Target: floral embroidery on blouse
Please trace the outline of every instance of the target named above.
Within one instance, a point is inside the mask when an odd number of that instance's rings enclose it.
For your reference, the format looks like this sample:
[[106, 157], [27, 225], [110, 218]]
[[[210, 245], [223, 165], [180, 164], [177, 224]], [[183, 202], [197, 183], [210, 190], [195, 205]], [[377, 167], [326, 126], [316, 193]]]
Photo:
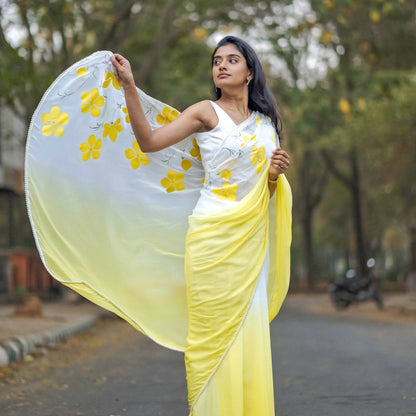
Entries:
[[230, 184], [226, 182], [226, 183], [223, 184], [222, 188], [213, 188], [212, 191], [217, 197], [218, 199], [222, 200], [235, 201], [236, 199], [236, 192], [238, 188], [238, 184]]
[[266, 150], [265, 150], [264, 146], [260, 146], [258, 149], [257, 146], [253, 146], [252, 149], [252, 153], [250, 156], [252, 165], [256, 167], [256, 173], [259, 174], [264, 166], [267, 164]]

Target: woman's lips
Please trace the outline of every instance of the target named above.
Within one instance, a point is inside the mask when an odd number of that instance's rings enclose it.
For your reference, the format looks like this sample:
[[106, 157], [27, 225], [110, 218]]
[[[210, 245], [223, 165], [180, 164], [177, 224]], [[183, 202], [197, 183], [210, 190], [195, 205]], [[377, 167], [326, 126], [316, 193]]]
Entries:
[[218, 77], [219, 78], [225, 78], [230, 76], [230, 74], [222, 73], [223, 74], [219, 74]]

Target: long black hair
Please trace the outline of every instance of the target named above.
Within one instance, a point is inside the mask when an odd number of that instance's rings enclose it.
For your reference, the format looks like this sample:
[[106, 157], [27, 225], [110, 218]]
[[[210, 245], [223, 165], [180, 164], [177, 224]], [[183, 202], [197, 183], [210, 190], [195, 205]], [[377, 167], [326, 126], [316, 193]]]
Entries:
[[[212, 54], [212, 66], [214, 63], [214, 57], [218, 49], [219, 48], [228, 44], [234, 44], [243, 55], [246, 61], [248, 69], [252, 71], [252, 78], [249, 84], [249, 92], [248, 107], [253, 111], [257, 111], [270, 117], [275, 127], [278, 134], [280, 135], [282, 126], [281, 118], [277, 110], [276, 102], [269, 88], [266, 83], [265, 75], [260, 62], [253, 48], [246, 41], [234, 36], [227, 36], [220, 40]], [[222, 94], [221, 89], [214, 87], [214, 95], [216, 99], [220, 98]]]

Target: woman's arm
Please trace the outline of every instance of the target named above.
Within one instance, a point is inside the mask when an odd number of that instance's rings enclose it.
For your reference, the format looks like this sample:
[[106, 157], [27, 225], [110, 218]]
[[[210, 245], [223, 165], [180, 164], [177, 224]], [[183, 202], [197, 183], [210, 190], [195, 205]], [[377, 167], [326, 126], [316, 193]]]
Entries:
[[207, 124], [206, 115], [210, 105], [209, 102], [200, 102], [189, 107], [172, 122], [160, 128], [153, 130], [147, 120], [140, 102], [132, 73], [128, 60], [116, 53], [111, 60], [117, 71], [119, 83], [123, 87], [131, 125], [137, 141], [140, 147], [143, 152], [154, 152], [172, 145], [184, 139], [193, 133], [207, 129]]
[[279, 147], [273, 151], [270, 161], [270, 164], [268, 178], [268, 186], [270, 194], [270, 197], [272, 197], [276, 189], [276, 184], [280, 173], [284, 173], [287, 169], [290, 163], [290, 159], [288, 154], [283, 150]]

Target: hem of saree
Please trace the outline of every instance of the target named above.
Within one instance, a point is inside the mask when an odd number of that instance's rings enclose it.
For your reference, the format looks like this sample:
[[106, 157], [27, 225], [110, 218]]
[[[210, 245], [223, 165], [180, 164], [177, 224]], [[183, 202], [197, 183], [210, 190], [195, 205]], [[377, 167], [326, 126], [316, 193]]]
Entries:
[[[157, 339], [157, 337], [147, 330], [138, 322], [134, 319], [114, 302], [91, 285], [89, 283], [82, 281], [64, 281], [57, 278], [53, 274], [53, 277], [61, 283], [74, 290], [78, 293], [82, 293], [80, 291], [73, 288], [78, 285], [84, 285], [90, 289], [93, 293], [99, 296], [99, 299], [94, 300], [93, 301], [91, 297], [83, 295], [86, 298], [99, 306], [104, 308], [116, 314], [138, 330], [148, 337], [157, 344], [174, 351], [184, 352], [184, 347], [176, 346], [167, 344]], [[104, 302], [99, 302], [100, 299], [104, 299]]]

